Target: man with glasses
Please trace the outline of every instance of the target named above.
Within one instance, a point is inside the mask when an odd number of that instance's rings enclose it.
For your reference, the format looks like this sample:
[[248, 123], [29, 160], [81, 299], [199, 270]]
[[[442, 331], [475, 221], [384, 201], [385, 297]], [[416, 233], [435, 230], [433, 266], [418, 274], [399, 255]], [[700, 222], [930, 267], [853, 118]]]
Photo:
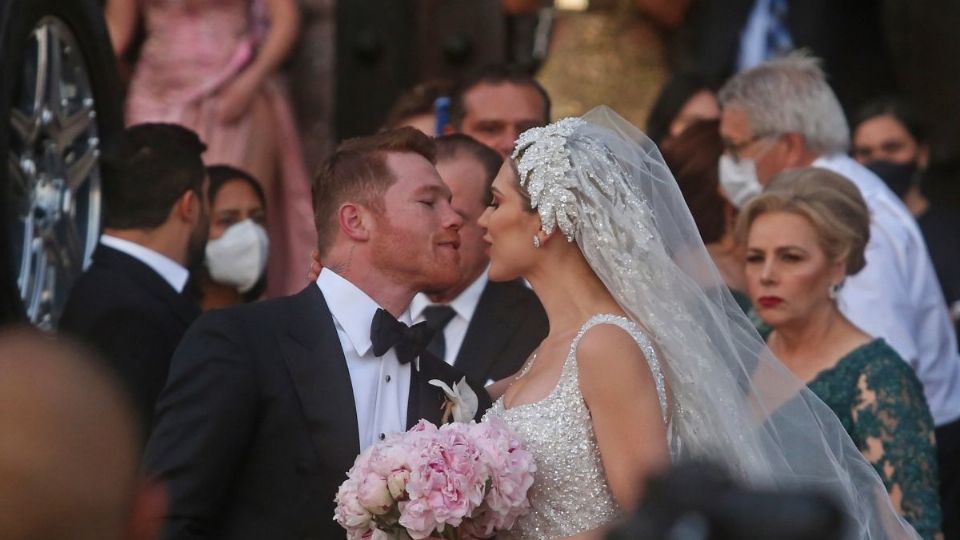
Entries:
[[866, 252], [867, 265], [860, 273], [847, 279], [836, 299], [844, 315], [867, 333], [885, 339], [915, 370], [923, 386], [937, 429], [941, 474], [941, 494], [945, 509], [960, 507], [957, 496], [960, 449], [960, 366], [956, 340], [934, 271], [918, 226], [899, 198], [874, 174], [846, 154], [850, 131], [839, 103], [815, 58], [796, 54], [771, 61], [731, 78], [718, 94], [722, 110], [720, 130], [726, 149], [719, 165], [721, 185], [733, 204], [739, 207], [762, 190], [772, 177], [784, 170], [819, 166], [846, 177], [859, 188], [871, 212], [871, 230]]

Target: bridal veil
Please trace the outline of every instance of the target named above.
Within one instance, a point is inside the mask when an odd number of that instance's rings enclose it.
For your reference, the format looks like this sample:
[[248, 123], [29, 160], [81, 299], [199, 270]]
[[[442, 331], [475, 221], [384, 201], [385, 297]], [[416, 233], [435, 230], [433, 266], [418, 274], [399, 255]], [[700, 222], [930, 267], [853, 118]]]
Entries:
[[816, 489], [834, 496], [847, 514], [854, 539], [917, 538], [909, 524], [897, 516], [880, 477], [855, 446], [832, 411], [774, 357], [729, 292], [707, 252], [675, 180], [653, 142], [609, 108], [598, 107], [581, 118], [571, 118], [525, 132], [518, 140], [514, 155], [520, 180], [540, 215], [545, 232], [557, 232], [576, 242], [592, 268], [630, 317], [646, 330], [660, 351], [670, 391], [669, 444], [673, 460], [704, 459], [724, 466], [734, 477], [748, 486]]

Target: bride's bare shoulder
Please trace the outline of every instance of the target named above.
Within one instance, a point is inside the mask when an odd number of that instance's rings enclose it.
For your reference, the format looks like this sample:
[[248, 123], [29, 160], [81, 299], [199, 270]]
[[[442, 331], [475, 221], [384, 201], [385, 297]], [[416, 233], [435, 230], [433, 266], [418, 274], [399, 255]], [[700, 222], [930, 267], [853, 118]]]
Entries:
[[597, 324], [586, 331], [579, 342], [576, 353], [578, 368], [582, 382], [589, 382], [594, 378], [605, 379], [612, 377], [631, 375], [638, 376], [642, 379], [649, 379], [650, 375], [648, 367], [647, 357], [634, 335], [628, 329], [616, 324]]

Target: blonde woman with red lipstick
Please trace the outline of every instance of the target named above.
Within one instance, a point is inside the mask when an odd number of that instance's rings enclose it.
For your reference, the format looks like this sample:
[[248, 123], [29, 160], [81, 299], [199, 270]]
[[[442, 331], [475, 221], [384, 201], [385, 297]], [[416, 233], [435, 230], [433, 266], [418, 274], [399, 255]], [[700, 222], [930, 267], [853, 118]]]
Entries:
[[742, 210], [736, 231], [746, 246], [745, 272], [748, 292], [758, 315], [772, 330], [766, 338], [770, 349], [786, 366], [835, 412], [851, 438], [882, 478], [896, 511], [909, 521], [923, 538], [940, 538], [941, 511], [937, 489], [937, 462], [933, 421], [921, 385], [911, 367], [881, 338], [868, 335], [843, 316], [835, 299], [845, 278], [860, 271], [867, 264], [865, 250], [870, 233], [868, 208], [857, 188], [844, 178], [824, 169], [809, 168], [783, 173]]

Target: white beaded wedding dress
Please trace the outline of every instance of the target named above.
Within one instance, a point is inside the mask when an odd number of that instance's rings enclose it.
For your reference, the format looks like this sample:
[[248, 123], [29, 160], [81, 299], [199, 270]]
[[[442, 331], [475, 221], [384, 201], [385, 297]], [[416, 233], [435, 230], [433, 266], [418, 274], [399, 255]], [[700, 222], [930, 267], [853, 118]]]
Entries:
[[[667, 423], [667, 398], [663, 376], [652, 344], [635, 323], [624, 317], [613, 315], [595, 315], [583, 325], [572, 342], [557, 385], [547, 397], [537, 402], [505, 408], [502, 398], [496, 401], [484, 418], [497, 417], [506, 423], [521, 437], [535, 456], [538, 469], [529, 495], [534, 511], [521, 518], [511, 532], [515, 538], [524, 539], [559, 538], [598, 528], [618, 518], [621, 512], [607, 485], [590, 416], [579, 389], [576, 352], [580, 340], [589, 329], [599, 324], [614, 324], [630, 334], [644, 353], [655, 381], [662, 414]], [[531, 366], [531, 361], [521, 373], [521, 378]]]

